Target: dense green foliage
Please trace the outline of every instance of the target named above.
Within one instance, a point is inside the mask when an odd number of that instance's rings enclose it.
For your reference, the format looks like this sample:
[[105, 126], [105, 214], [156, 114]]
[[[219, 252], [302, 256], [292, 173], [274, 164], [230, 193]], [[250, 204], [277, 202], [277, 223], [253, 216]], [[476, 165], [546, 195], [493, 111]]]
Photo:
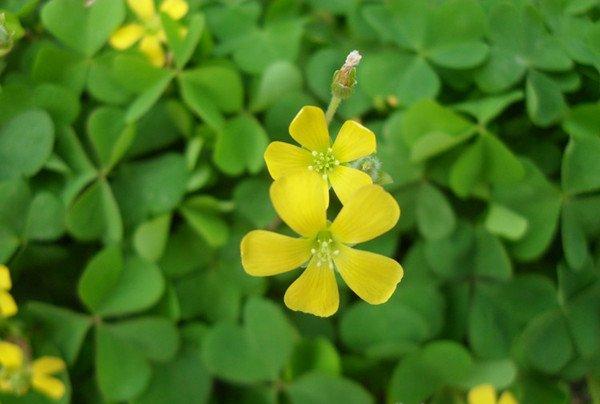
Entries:
[[[172, 58], [165, 68], [154, 67], [135, 47], [121, 53], [106, 44], [113, 31], [133, 18], [124, 0], [14, 0], [0, 0], [14, 45], [0, 61], [0, 262], [11, 268], [20, 315], [1, 327], [3, 338], [19, 336], [38, 354], [47, 352], [64, 358], [70, 368], [62, 377], [70, 387], [62, 402], [198, 403], [213, 402], [371, 403], [375, 401], [461, 403], [470, 388], [485, 383], [511, 390], [522, 403], [557, 404], [600, 397], [600, 3], [596, 0], [359, 0], [189, 1], [190, 11], [181, 22], [188, 30], [184, 41], [177, 34], [177, 25], [164, 14], [162, 20]], [[403, 210], [396, 229], [363, 248], [400, 259], [406, 275], [388, 304], [372, 306], [358, 300], [340, 281], [342, 308], [333, 318], [323, 319], [292, 312], [283, 306], [282, 295], [296, 273], [265, 279], [248, 277], [240, 266], [239, 241], [248, 230], [278, 225], [267, 194], [270, 182], [262, 155], [270, 140], [288, 140], [287, 125], [303, 105], [327, 106], [332, 75], [352, 48], [363, 52], [355, 94], [339, 108], [331, 133], [346, 119], [357, 118], [378, 134], [378, 156], [394, 182], [388, 186]], [[42, 403], [48, 400], [34, 392], [18, 399], [3, 395], [2, 402]]]

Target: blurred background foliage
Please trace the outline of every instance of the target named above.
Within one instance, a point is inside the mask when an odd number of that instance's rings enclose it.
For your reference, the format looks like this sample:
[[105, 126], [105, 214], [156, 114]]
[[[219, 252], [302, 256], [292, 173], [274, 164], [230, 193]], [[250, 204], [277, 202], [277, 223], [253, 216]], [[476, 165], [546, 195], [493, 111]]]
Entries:
[[[11, 268], [20, 315], [2, 335], [20, 334], [36, 351], [63, 356], [69, 367], [62, 379], [71, 387], [62, 402], [199, 403], [215, 402], [289, 403], [462, 403], [468, 390], [483, 383], [510, 390], [523, 403], [600, 403], [600, 54], [599, 0], [317, 0], [225, 1], [189, 0], [189, 13], [177, 23], [162, 15], [169, 53], [166, 67], [155, 67], [135, 47], [120, 53], [106, 44], [112, 32], [134, 17], [123, 0], [0, 0], [7, 29], [0, 33], [0, 45], [7, 53], [0, 61], [0, 261]], [[378, 134], [378, 155], [394, 182], [388, 186], [404, 211], [396, 228], [367, 248], [400, 259], [406, 275], [392, 299], [383, 306], [369, 306], [343, 288], [341, 311], [331, 319], [321, 319], [288, 311], [281, 298], [294, 273], [267, 280], [247, 276], [241, 268], [238, 243], [249, 229], [278, 226], [268, 195], [269, 180], [261, 154], [270, 140], [288, 139], [287, 125], [302, 105], [324, 106], [329, 102], [331, 76], [352, 48], [363, 52], [355, 95], [340, 107], [332, 134], [344, 119], [357, 118]], [[20, 398], [2, 396], [2, 403], [41, 403], [48, 400], [32, 393]], [[179, 23], [188, 29], [184, 40], [177, 33]]]

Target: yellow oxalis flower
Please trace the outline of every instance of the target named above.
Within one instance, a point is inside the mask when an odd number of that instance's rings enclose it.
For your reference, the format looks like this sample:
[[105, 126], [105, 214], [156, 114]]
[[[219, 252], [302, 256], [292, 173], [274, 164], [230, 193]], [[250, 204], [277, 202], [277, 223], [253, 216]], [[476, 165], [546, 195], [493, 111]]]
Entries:
[[35, 360], [31, 365], [31, 384], [34, 389], [54, 399], [60, 399], [65, 393], [65, 385], [61, 380], [52, 376], [65, 370], [66, 366], [63, 360], [59, 358], [47, 356], [43, 356]]
[[12, 316], [16, 314], [18, 310], [17, 306], [13, 298], [9, 292], [12, 286], [12, 284], [9, 269], [4, 265], [0, 265], [0, 318], [7, 318]]
[[327, 208], [321, 177], [309, 175], [290, 175], [273, 182], [270, 191], [271, 199], [276, 211], [285, 223], [301, 237], [296, 238], [262, 230], [250, 231], [241, 242], [242, 265], [247, 273], [254, 276], [269, 276], [289, 271], [308, 263], [303, 273], [286, 291], [284, 301], [290, 309], [325, 317], [335, 314], [339, 305], [339, 297], [335, 274], [335, 269], [349, 287], [361, 298], [371, 304], [381, 304], [389, 299], [403, 275], [403, 270], [399, 263], [392, 259], [378, 254], [351, 248], [352, 245], [370, 240], [390, 230], [396, 223], [400, 214], [399, 206], [392, 196], [377, 185], [370, 184], [361, 188], [348, 200], [332, 223], [325, 218]]
[[324, 112], [320, 108], [312, 106], [304, 106], [289, 125], [290, 136], [299, 143], [302, 147], [278, 141], [272, 142], [268, 147], [264, 155], [268, 170], [273, 179], [277, 180], [283, 176], [301, 172], [319, 176], [326, 191], [331, 186], [344, 205], [356, 190], [366, 185], [373, 184], [370, 176], [364, 172], [348, 166], [347, 163], [369, 155], [376, 151], [376, 139], [374, 133], [357, 122], [349, 120], [344, 123], [332, 145]]
[[[135, 13], [140, 22], [131, 23], [123, 26], [116, 31], [110, 38], [110, 44], [115, 48], [121, 50], [127, 49], [139, 42], [139, 50], [146, 55], [153, 64], [160, 67], [164, 65], [166, 59], [162, 44], [166, 41], [166, 36], [161, 21], [159, 13], [155, 10], [154, 0], [127, 0], [130, 9]], [[174, 20], [179, 20], [187, 14], [189, 7], [185, 0], [162, 0], [160, 7], [160, 11], [165, 13]]]
[[30, 363], [25, 363], [23, 350], [19, 345], [4, 341], [0, 341], [0, 391], [13, 394], [20, 395], [25, 394], [30, 387], [49, 397], [57, 400], [63, 397], [66, 389], [64, 383], [59, 379], [51, 375], [64, 371], [66, 367], [62, 359], [48, 356], [44, 356]]
[[518, 404], [518, 402], [511, 392], [507, 391], [503, 392], [497, 400], [497, 394], [495, 389], [493, 385], [488, 384], [484, 384], [475, 387], [470, 390], [468, 394], [468, 404]]

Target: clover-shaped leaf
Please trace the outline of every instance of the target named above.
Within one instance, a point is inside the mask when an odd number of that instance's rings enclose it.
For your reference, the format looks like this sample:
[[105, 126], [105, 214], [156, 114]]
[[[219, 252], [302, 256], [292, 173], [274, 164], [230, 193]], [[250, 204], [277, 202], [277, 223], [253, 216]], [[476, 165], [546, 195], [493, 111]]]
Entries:
[[92, 56], [105, 44], [109, 37], [122, 22], [125, 17], [125, 8], [122, 0], [102, 0], [89, 5], [77, 0], [52, 0], [45, 5], [41, 12], [42, 21], [46, 28], [62, 42], [86, 56]]
[[244, 324], [241, 326], [226, 322], [217, 323], [209, 332], [202, 347], [203, 358], [210, 371], [214, 374], [224, 379], [239, 383], [250, 383], [277, 380], [282, 369], [292, 353], [295, 336], [295, 331], [278, 307], [271, 303], [261, 299], [253, 298], [247, 302], [244, 311]]
[[429, 5], [425, 2], [414, 2], [407, 0], [402, 0], [383, 5], [367, 5], [363, 10], [366, 19], [385, 42], [393, 42], [402, 48], [407, 53], [381, 54], [377, 62], [368, 62], [365, 66], [382, 66], [390, 74], [380, 74], [378, 78], [370, 72], [371, 67], [366, 67], [365, 72], [359, 73], [366, 81], [366, 92], [378, 92], [378, 88], [383, 79], [388, 83], [400, 83], [397, 92], [402, 103], [408, 105], [422, 98], [436, 97], [440, 87], [440, 80], [432, 65], [453, 69], [462, 69], [475, 67], [484, 61], [488, 52], [488, 46], [482, 41], [485, 30], [485, 14], [477, 2], [469, 0], [454, 0], [435, 7]]

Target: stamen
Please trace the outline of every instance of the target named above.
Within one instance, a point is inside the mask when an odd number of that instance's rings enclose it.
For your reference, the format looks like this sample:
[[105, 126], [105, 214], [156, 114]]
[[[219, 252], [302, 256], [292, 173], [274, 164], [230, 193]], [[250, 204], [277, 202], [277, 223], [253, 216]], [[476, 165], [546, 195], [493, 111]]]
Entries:
[[308, 168], [311, 172], [312, 171], [314, 170], [314, 167], [311, 165], [309, 165]]
[[324, 231], [320, 232], [315, 241], [315, 244], [313, 248], [311, 248], [311, 253], [316, 261], [317, 268], [323, 265], [327, 265], [329, 269], [335, 269], [335, 264], [332, 257], [339, 255], [339, 249], [334, 249], [335, 243], [328, 230]]

